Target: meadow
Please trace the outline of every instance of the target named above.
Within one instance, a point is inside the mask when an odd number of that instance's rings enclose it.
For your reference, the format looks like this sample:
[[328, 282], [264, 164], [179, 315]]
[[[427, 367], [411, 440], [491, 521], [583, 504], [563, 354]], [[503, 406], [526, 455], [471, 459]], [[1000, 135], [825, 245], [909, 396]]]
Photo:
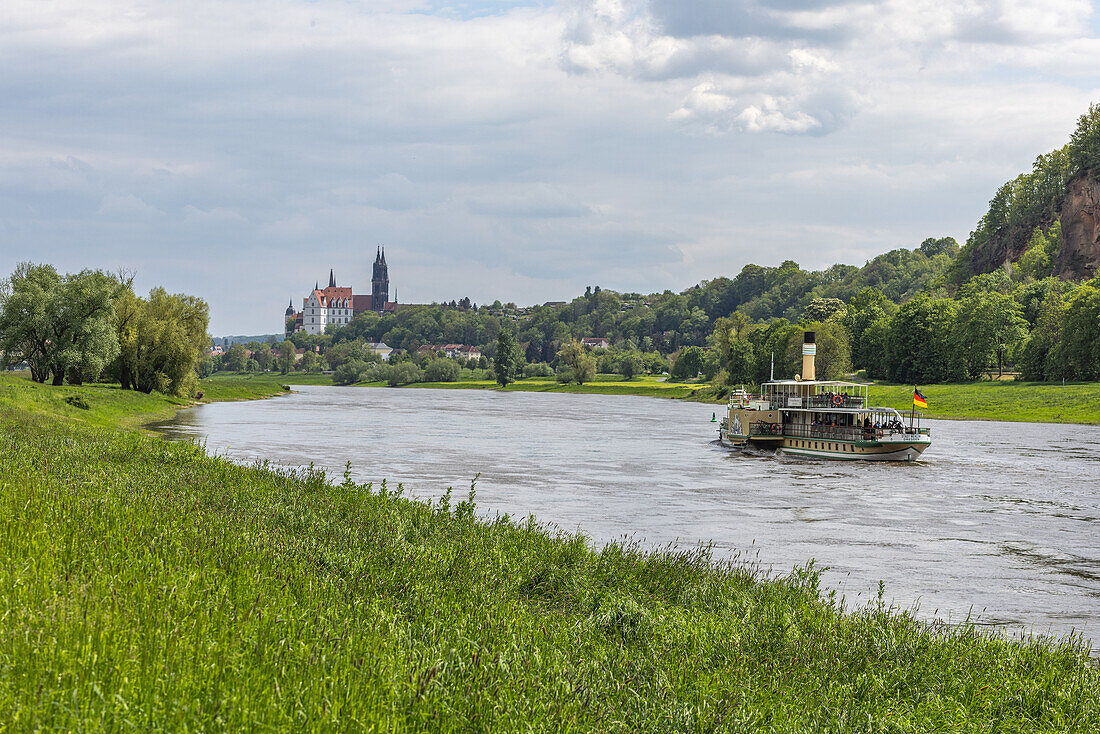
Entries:
[[[0, 720], [16, 730], [572, 731], [1010, 731], [1100, 731], [1100, 672], [1080, 638], [1012, 640], [970, 625], [929, 624], [880, 601], [855, 609], [821, 588], [812, 563], [783, 577], [767, 577], [748, 561], [714, 562], [706, 548], [678, 553], [620, 544], [597, 548], [581, 536], [548, 531], [530, 518], [478, 518], [473, 492], [428, 503], [405, 499], [400, 487], [364, 485], [317, 471], [234, 465], [196, 447], [114, 427], [161, 415], [164, 398], [128, 395], [110, 388], [76, 388], [89, 404], [88, 410], [65, 403], [70, 388], [27, 390], [9, 375], [0, 384], [0, 589]], [[238, 398], [267, 380], [204, 380], [204, 393]]]
[[[984, 381], [972, 383], [929, 385], [919, 388], [928, 400], [928, 407], [919, 409], [926, 417], [937, 418], [1091, 424], [1100, 424], [1100, 382], [1054, 383], [1040, 383], [1017, 381]], [[873, 384], [868, 391], [871, 403], [903, 410], [912, 410], [913, 385]]]

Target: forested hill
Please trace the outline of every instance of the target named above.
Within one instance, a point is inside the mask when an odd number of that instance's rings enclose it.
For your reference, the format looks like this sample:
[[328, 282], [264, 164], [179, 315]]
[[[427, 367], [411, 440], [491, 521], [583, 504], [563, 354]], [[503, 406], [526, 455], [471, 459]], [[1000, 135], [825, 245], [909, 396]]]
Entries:
[[1037, 158], [1031, 171], [1020, 175], [1000, 187], [991, 201], [988, 210], [969, 237], [953, 274], [953, 280], [959, 284], [974, 275], [992, 272], [1008, 261], [1017, 264], [1027, 275], [1039, 279], [1053, 275], [1064, 279], [1079, 280], [1091, 278], [1100, 271], [1100, 105], [1092, 105], [1087, 113], [1081, 116], [1069, 143], [1063, 147]]
[[791, 260], [773, 268], [749, 264], [735, 277], [717, 277], [677, 293], [670, 291], [645, 295], [592, 288], [569, 302], [527, 307], [499, 303], [479, 306], [465, 298], [458, 302], [402, 307], [397, 314], [362, 314], [347, 326], [313, 338], [300, 331], [292, 337], [298, 346], [319, 346], [359, 339], [385, 342], [391, 347], [413, 351], [425, 344], [463, 343], [488, 348], [489, 355], [500, 323], [512, 323], [530, 361], [551, 361], [563, 342], [584, 337], [604, 337], [623, 348], [668, 354], [687, 346], [705, 346], [715, 320], [739, 311], [753, 321], [823, 319], [841, 308], [865, 288], [874, 287], [895, 303], [906, 302], [920, 293], [939, 293], [946, 288], [948, 274], [960, 249], [954, 238], [929, 238], [913, 250], [898, 249], [876, 257], [863, 266], [835, 265], [823, 271], [807, 271]]

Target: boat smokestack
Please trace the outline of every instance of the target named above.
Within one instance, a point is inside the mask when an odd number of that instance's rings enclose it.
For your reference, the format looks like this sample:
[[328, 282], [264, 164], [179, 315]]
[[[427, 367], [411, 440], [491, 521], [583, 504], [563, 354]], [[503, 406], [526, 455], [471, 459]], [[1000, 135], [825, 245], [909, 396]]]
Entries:
[[815, 366], [816, 345], [815, 332], [807, 331], [804, 334], [804, 340], [802, 350], [803, 357], [802, 368], [802, 379], [812, 381], [816, 379]]

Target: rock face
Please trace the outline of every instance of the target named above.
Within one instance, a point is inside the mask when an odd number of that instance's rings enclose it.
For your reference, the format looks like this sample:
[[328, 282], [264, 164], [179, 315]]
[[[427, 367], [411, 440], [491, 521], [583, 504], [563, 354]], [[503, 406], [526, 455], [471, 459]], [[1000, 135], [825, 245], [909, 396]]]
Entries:
[[1096, 275], [1100, 269], [1100, 180], [1088, 175], [1080, 175], [1071, 180], [1059, 214], [1062, 236], [1062, 246], [1054, 267], [1054, 275], [1061, 278], [1077, 280], [1090, 278]]

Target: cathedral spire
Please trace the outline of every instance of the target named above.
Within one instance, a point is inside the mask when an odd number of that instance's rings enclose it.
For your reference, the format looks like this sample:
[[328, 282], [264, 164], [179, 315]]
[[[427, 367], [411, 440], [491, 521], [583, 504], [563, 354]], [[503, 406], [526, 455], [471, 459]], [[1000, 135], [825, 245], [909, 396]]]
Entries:
[[384, 246], [382, 246], [381, 249], [381, 262], [384, 264], [386, 262], [385, 257]]
[[332, 269], [330, 269], [330, 276], [329, 287], [332, 288], [336, 286], [336, 283], [334, 277], [334, 273]]

